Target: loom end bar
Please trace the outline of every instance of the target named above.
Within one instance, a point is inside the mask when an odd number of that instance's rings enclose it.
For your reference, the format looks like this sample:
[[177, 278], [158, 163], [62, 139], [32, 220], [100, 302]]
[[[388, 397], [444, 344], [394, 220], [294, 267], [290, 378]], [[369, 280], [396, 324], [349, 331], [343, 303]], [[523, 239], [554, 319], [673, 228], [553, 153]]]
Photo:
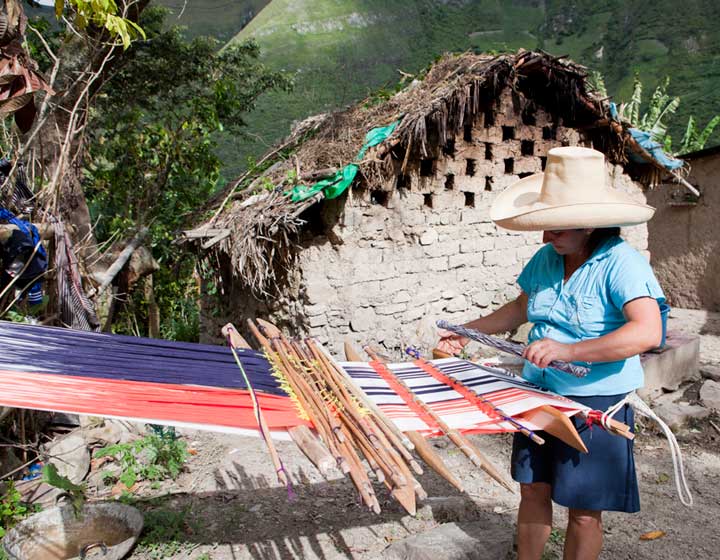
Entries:
[[221, 332], [224, 337], [228, 339], [232, 347], [238, 349], [251, 349], [251, 347], [247, 341], [242, 337], [232, 323], [228, 323], [222, 327]]
[[578, 433], [573, 423], [566, 415], [550, 405], [545, 405], [527, 412], [522, 415], [526, 420], [537, 426], [542, 430], [554, 436], [568, 445], [584, 453], [588, 453], [588, 449]]

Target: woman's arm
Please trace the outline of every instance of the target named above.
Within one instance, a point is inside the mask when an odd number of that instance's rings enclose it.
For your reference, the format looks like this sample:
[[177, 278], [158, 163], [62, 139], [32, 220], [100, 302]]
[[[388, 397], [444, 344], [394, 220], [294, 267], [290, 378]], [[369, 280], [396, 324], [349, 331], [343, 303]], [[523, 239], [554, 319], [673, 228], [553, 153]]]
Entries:
[[[512, 330], [527, 322], [527, 307], [528, 299], [527, 294], [521, 292], [518, 298], [504, 305], [488, 315], [467, 323], [463, 326], [488, 334], [492, 334]], [[441, 337], [436, 348], [452, 355], [459, 353], [469, 341], [468, 339], [447, 331], [441, 331]]]
[[614, 331], [601, 337], [572, 344], [563, 344], [547, 338], [533, 342], [526, 349], [523, 357], [537, 366], [545, 369], [552, 360], [596, 362], [605, 362], [622, 360], [656, 347], [661, 343], [662, 329], [659, 307], [655, 298], [643, 297], [628, 302], [623, 308], [627, 323]]

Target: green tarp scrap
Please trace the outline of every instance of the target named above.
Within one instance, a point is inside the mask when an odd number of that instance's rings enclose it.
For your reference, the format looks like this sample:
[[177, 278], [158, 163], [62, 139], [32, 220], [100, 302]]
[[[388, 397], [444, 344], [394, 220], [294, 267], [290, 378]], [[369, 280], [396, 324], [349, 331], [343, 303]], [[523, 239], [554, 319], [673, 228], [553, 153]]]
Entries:
[[[331, 177], [326, 178], [311, 186], [303, 185], [298, 185], [288, 192], [293, 202], [299, 202], [307, 199], [313, 196], [322, 190], [325, 198], [332, 199], [341, 195], [352, 183], [360, 167], [355, 163], [350, 163]], [[389, 125], [372, 129], [366, 134], [365, 142], [356, 157], [355, 161], [361, 160], [368, 149], [381, 143], [391, 136], [401, 121], [397, 120]]]

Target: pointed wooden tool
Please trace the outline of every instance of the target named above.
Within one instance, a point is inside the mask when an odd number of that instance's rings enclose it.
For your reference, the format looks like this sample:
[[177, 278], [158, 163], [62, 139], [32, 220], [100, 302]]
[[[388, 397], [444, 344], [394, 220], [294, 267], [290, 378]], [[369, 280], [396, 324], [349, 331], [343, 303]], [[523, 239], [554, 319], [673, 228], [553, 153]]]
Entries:
[[[512, 492], [515, 492], [509, 484], [487, 460], [475, 453], [474, 447], [470, 441], [456, 429], [451, 429], [440, 416], [436, 413], [413, 392], [407, 384], [388, 369], [386, 368], [387, 373], [399, 387], [405, 391], [407, 397], [413, 401], [427, 416], [431, 422], [459, 448], [471, 461], [476, 466], [483, 470], [500, 484]], [[377, 355], [368, 345], [363, 348], [375, 362], [381, 361]]]
[[561, 440], [568, 445], [584, 453], [588, 453], [588, 450], [577, 431], [573, 423], [568, 416], [550, 405], [545, 405], [524, 413], [521, 417], [531, 423], [536, 425], [538, 429], [546, 432]]
[[[465, 492], [461, 482], [452, 473], [445, 464], [442, 459], [423, 435], [416, 431], [406, 431], [402, 433], [412, 442], [414, 449], [427, 465], [429, 466], [438, 474], [461, 492]], [[351, 361], [364, 362], [362, 358], [349, 341], [345, 341], [345, 348], [346, 359]], [[378, 406], [373, 403], [373, 406]]]
[[222, 328], [221, 332], [227, 339], [232, 352], [245, 380], [248, 391], [250, 394], [259, 430], [264, 439], [279, 480], [283, 485], [288, 486], [289, 482], [287, 474], [283, 466], [273, 442], [271, 433], [268, 427], [253, 388], [250, 384], [241, 362], [238, 357], [236, 350], [236, 343], [240, 345], [240, 348], [245, 348], [249, 345], [239, 334], [232, 323], [228, 323]]

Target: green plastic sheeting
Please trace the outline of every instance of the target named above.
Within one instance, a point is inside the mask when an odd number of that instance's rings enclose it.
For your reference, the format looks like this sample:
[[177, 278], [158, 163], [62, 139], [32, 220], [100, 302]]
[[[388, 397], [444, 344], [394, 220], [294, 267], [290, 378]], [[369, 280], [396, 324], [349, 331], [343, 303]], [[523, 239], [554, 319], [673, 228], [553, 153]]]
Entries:
[[[313, 196], [322, 190], [326, 199], [332, 199], [341, 195], [352, 183], [357, 174], [359, 167], [356, 163], [350, 163], [332, 176], [322, 180], [310, 186], [302, 185], [298, 185], [291, 190], [289, 194], [293, 202], [299, 202], [307, 199]], [[388, 138], [395, 130], [400, 122], [400, 119], [389, 125], [372, 129], [366, 135], [364, 144], [354, 160], [360, 161], [368, 149], [379, 144]]]

